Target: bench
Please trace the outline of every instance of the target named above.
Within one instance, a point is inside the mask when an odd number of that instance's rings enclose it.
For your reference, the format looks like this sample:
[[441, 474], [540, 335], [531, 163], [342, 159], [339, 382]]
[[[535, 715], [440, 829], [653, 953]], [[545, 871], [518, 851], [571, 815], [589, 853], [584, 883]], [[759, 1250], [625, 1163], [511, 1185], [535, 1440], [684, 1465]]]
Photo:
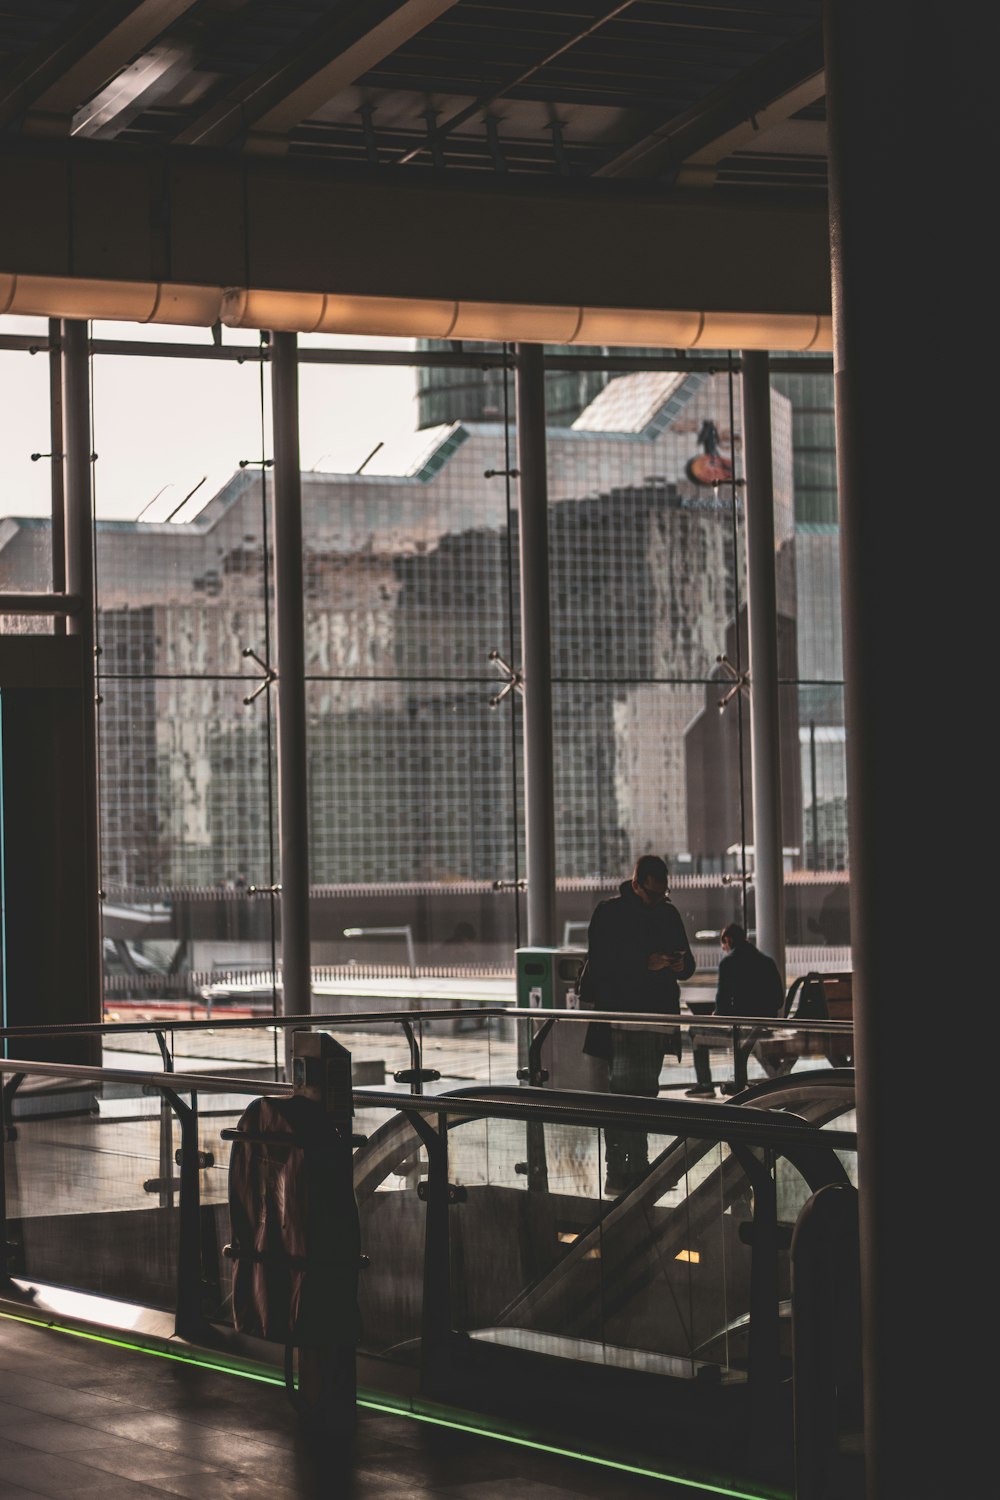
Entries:
[[[789, 1072], [800, 1057], [824, 1057], [834, 1067], [853, 1066], [853, 1034], [789, 1029], [760, 1038], [753, 1043], [752, 1051], [769, 1077], [777, 1077]], [[853, 977], [851, 972], [821, 973], [813, 971], [797, 978], [788, 989], [784, 1009], [784, 1019], [833, 1020], [853, 1020]]]

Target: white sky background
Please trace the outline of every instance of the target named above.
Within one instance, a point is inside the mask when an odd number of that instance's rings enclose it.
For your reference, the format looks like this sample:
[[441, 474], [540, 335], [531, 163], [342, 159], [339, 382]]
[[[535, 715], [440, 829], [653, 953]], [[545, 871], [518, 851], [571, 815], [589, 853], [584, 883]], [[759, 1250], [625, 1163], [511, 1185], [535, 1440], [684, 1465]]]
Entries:
[[[262, 454], [260, 364], [216, 360], [97, 356], [93, 362], [94, 447], [99, 457], [94, 470], [97, 515], [104, 518], [164, 521], [175, 511], [177, 523], [192, 519], [244, 460], [270, 456], [270, 369], [264, 366], [264, 449]], [[417, 435], [416, 371], [409, 367], [302, 364], [299, 383], [301, 468], [354, 473], [380, 442], [385, 445], [365, 467], [365, 473], [403, 473], [427, 443], [427, 433]], [[48, 355], [0, 350], [0, 516], [50, 515], [50, 464], [47, 457], [32, 463], [31, 452], [50, 452]], [[94, 338], [211, 343], [210, 330], [101, 322], [93, 325]], [[311, 339], [303, 335], [299, 346], [413, 349], [413, 341], [355, 337]], [[0, 333], [46, 333], [46, 321], [0, 316]], [[256, 334], [226, 330], [223, 342], [257, 344]]]

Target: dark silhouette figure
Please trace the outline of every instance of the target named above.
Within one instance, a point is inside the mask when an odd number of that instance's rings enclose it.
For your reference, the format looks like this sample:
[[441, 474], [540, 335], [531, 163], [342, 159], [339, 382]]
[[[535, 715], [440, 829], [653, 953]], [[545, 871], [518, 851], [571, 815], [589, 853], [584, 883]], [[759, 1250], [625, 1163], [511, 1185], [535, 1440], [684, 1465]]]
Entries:
[[[730, 923], [720, 932], [720, 942], [725, 954], [719, 965], [715, 1010], [717, 1015], [776, 1017], [782, 1013], [785, 995], [783, 980], [774, 961], [747, 939], [745, 930], [740, 924]], [[715, 1090], [711, 1072], [709, 1049], [705, 1044], [695, 1044], [693, 1051], [697, 1085], [685, 1092], [692, 1096], [714, 1097]], [[746, 1084], [746, 1059], [756, 1037], [753, 1031], [740, 1042], [735, 1061], [736, 1077], [732, 1085], [722, 1084], [723, 1093], [735, 1092]]]
[[[664, 860], [652, 854], [637, 859], [631, 879], [622, 882], [617, 896], [599, 902], [589, 923], [588, 950], [592, 1002], [596, 1009], [659, 1015], [678, 1015], [680, 1010], [679, 980], [690, 978], [696, 966], [680, 914], [667, 896], [668, 874]], [[680, 1055], [680, 1029], [670, 1038], [666, 1030], [611, 1025], [608, 1087], [611, 1092], [656, 1097], [666, 1047], [669, 1040]], [[608, 1128], [605, 1141], [607, 1169], [605, 1192], [617, 1194], [630, 1188], [649, 1167], [646, 1131]]]

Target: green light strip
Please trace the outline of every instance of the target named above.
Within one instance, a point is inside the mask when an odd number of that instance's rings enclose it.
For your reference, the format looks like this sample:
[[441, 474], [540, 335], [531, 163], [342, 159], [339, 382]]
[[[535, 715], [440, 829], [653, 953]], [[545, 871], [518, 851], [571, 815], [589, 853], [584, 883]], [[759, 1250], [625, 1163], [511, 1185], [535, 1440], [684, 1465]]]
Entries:
[[369, 1399], [359, 1399], [358, 1404], [373, 1410], [396, 1415], [400, 1415], [446, 1428], [516, 1445], [525, 1448], [642, 1477], [648, 1477], [739, 1500], [762, 1500], [762, 1496], [683, 1476], [678, 1476], [533, 1440], [480, 1427], [471, 1424], [417, 1412], [408, 1407], [398, 1407]]
[[31, 1318], [0, 1311], [0, 1318], [69, 1335], [115, 1347], [187, 1364], [201, 1368], [233, 1374], [247, 1379], [283, 1387], [283, 1376], [260, 1373], [226, 1363], [212, 1361], [111, 1337], [44, 1319]]
[[[768, 1500], [761, 1495], [683, 1476], [675, 1475], [534, 1440], [415, 1410], [410, 1406], [359, 1396], [356, 1404], [363, 1408], [493, 1440], [633, 1475], [664, 1481], [735, 1500]], [[111, 1337], [47, 1320], [22, 1316], [0, 1310], [0, 1318], [92, 1341], [276, 1386], [284, 1386], [283, 1376], [255, 1372], [231, 1363], [212, 1361]]]

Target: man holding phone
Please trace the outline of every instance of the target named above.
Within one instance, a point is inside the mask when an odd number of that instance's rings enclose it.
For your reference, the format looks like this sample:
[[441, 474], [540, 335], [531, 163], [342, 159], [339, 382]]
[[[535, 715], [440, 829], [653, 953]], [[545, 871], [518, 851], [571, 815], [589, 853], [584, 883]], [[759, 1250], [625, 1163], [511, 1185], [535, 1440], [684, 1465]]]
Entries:
[[[647, 854], [637, 858], [631, 879], [621, 882], [618, 895], [599, 902], [588, 929], [588, 960], [593, 1008], [666, 1016], [680, 1014], [680, 981], [692, 976], [696, 966], [680, 914], [668, 897], [668, 868], [661, 857]], [[612, 1026], [609, 1065], [610, 1092], [656, 1097], [668, 1037], [665, 1028], [644, 1030], [640, 1027]], [[605, 1134], [607, 1173], [604, 1191], [616, 1194], [628, 1190], [648, 1169], [648, 1145], [645, 1131], [609, 1128]], [[679, 1028], [670, 1041], [679, 1054], [681, 1041]]]

